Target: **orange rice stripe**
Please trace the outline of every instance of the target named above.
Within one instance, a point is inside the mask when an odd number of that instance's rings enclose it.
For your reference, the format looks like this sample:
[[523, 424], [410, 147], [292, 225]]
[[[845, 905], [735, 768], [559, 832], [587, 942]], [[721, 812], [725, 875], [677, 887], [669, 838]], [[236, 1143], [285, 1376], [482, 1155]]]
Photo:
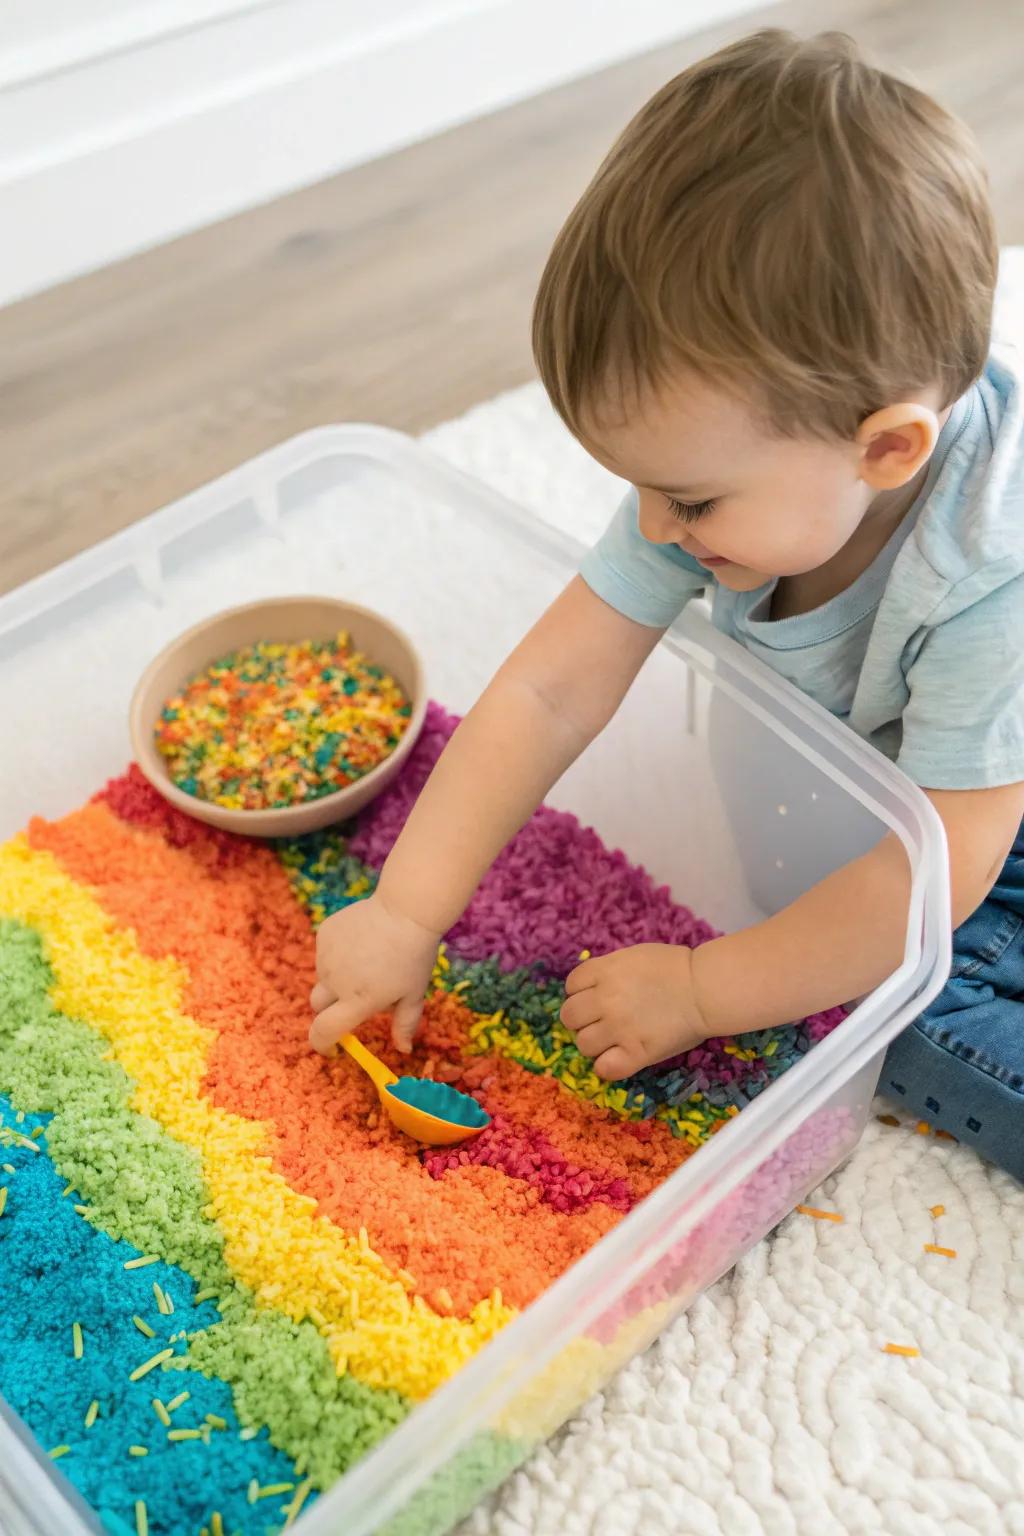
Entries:
[[[468, 1048], [467, 1034], [484, 1020], [468, 1011], [458, 1014], [457, 1038], [436, 1036], [436, 1019], [428, 1013], [420, 1047], [411, 1060], [391, 1063], [400, 1070], [434, 1075], [430, 1054], [436, 1050], [445, 1057], [446, 1079], [466, 1091], [484, 1092], [488, 1111], [511, 1119], [513, 1140], [518, 1126], [543, 1135], [590, 1188], [575, 1196], [584, 1203], [609, 1203], [622, 1213], [619, 1180], [628, 1186], [630, 1204], [644, 1197], [696, 1149], [689, 1140], [671, 1135], [664, 1120], [633, 1124], [624, 1139], [618, 1113], [575, 1095], [567, 1096], [564, 1082], [524, 1071], [518, 1064], [503, 1057], [484, 1059], [474, 1053], [458, 1067]], [[252, 844], [192, 821], [185, 828], [167, 820], [177, 818], [146, 784], [140, 784], [134, 767], [99, 796], [117, 816], [148, 826], [175, 849], [185, 848], [215, 879], [217, 867], [250, 859]], [[300, 1137], [294, 1179], [282, 1145], [275, 1152], [275, 1165], [300, 1189], [319, 1199], [322, 1192], [313, 1186]], [[501, 1168], [507, 1178], [514, 1178], [504, 1146], [495, 1145], [491, 1156], [472, 1159]], [[343, 1226], [363, 1225], [363, 1211], [353, 1214], [329, 1205], [324, 1210]], [[219, 1072], [215, 1045], [207, 1085], [216, 1092]], [[378, 1249], [390, 1262], [401, 1258], [387, 1252], [387, 1233], [375, 1233]], [[308, 945], [309, 909], [304, 906], [303, 938]], [[440, 991], [445, 984], [435, 975], [433, 991]], [[437, 1166], [428, 1165], [428, 1171], [437, 1178]], [[601, 1191], [615, 1191], [607, 1201]], [[533, 1299], [524, 1293], [521, 1302]]]
[[845, 1219], [841, 1214], [803, 1205], [797, 1205], [795, 1209], [800, 1213], [821, 1220], [831, 1221], [837, 1223], [842, 1223]]
[[[415, 1148], [381, 1116], [373, 1085], [346, 1057], [328, 1063], [270, 1044], [275, 1027], [268, 1021], [260, 1037], [233, 1026], [221, 1033], [210, 1054], [206, 1090], [223, 1108], [248, 1117], [274, 1118], [273, 1163], [294, 1189], [317, 1200], [317, 1210], [347, 1232], [366, 1227], [372, 1248], [395, 1274], [415, 1275], [415, 1291], [431, 1305], [440, 1288], [448, 1289], [456, 1314], [463, 1315], [497, 1287], [514, 1308], [527, 1305], [621, 1217], [610, 1205], [596, 1203], [574, 1214], [564, 1214], [540, 1202], [533, 1191], [494, 1168], [468, 1164], [433, 1180]], [[424, 1052], [463, 1034], [465, 1007], [449, 994], [433, 994], [425, 1003], [423, 1036], [410, 1065], [394, 1061], [385, 1023], [375, 1020], [360, 1032], [368, 1047], [399, 1070], [419, 1075]], [[531, 1078], [531, 1104], [544, 1097]], [[418, 1238], [425, 1229], [432, 1235], [426, 1244]]]
[[[467, 1039], [436, 1041], [428, 1039], [432, 1020], [427, 1019], [422, 1044], [425, 1075], [434, 1075], [429, 1053], [438, 1049], [446, 1055], [447, 1081], [455, 1082], [465, 1091], [479, 1091], [483, 1079], [489, 1113], [500, 1111], [517, 1125], [538, 1131], [595, 1187], [594, 1201], [602, 1200], [597, 1187], [623, 1178], [629, 1185], [632, 1200], [643, 1198], [696, 1149], [689, 1140], [672, 1136], [663, 1118], [648, 1122], [629, 1122], [629, 1134], [644, 1142], [664, 1143], [641, 1150], [623, 1138], [618, 1112], [572, 1094], [571, 1109], [565, 1082], [524, 1071], [518, 1063], [502, 1057], [483, 1059], [474, 1052], [461, 1068], [451, 1065], [466, 1053]], [[181, 816], [165, 805], [132, 765], [126, 774], [113, 781], [94, 799], [103, 801], [118, 818], [147, 827], [176, 849], [188, 848], [191, 857], [210, 870], [251, 858], [252, 843]], [[503, 1103], [495, 1105], [495, 1075], [508, 1065], [513, 1073], [502, 1081]], [[394, 1064], [400, 1071], [421, 1070], [418, 1054]], [[470, 1029], [486, 1021], [480, 1016], [467, 1012], [463, 1017]], [[433, 991], [448, 985], [435, 974]], [[734, 1104], [727, 1109], [729, 1116], [739, 1113]], [[301, 903], [308, 923], [310, 908]], [[506, 1177], [516, 1177], [502, 1164]], [[438, 969], [447, 967], [442, 956]]]
[[[440, 1317], [417, 1296], [411, 1308], [405, 1288], [375, 1253], [364, 1253], [356, 1241], [330, 1222], [315, 1216], [261, 1154], [273, 1128], [224, 1112], [202, 1092], [203, 1063], [213, 1036], [182, 1008], [187, 976], [165, 943], [158, 957], [147, 957], [137, 933], [111, 924], [100, 899], [104, 893], [74, 881], [48, 852], [34, 851], [18, 837], [0, 849], [0, 887], [3, 909], [41, 932], [55, 974], [53, 1001], [110, 1040], [114, 1056], [134, 1083], [132, 1107], [155, 1118], [172, 1136], [197, 1149], [211, 1198], [211, 1213], [224, 1235], [224, 1257], [237, 1276], [269, 1304], [298, 1320], [316, 1303], [325, 1316], [324, 1334], [333, 1358], [365, 1385], [392, 1387], [410, 1398], [421, 1398], [450, 1376], [515, 1313], [506, 1303], [496, 1308], [487, 1296], [476, 1300], [467, 1317]], [[116, 822], [102, 806], [92, 805], [64, 822], [100, 822], [131, 846], [111, 849], [106, 878], [124, 884], [124, 869], [116, 867], [119, 850], [126, 865], [139, 863], [138, 834]], [[154, 910], [162, 905], [160, 872], [149, 867], [137, 900], [143, 916], [147, 885]], [[353, 1327], [346, 1297], [358, 1287], [361, 1327]], [[264, 882], [261, 896], [250, 890], [249, 922], [268, 891]], [[167, 1048], [155, 1057], [151, 1041], [157, 1028]], [[190, 892], [167, 890], [167, 902], [186, 902]], [[199, 919], [213, 934], [219, 923], [205, 910]], [[398, 1323], [406, 1342], [400, 1350], [390, 1345]], [[270, 868], [281, 869], [271, 853]]]
[[923, 1135], [928, 1135], [931, 1131], [931, 1123], [921, 1120], [917, 1122], [915, 1129], [918, 1134]]
[[888, 1354], [910, 1358], [918, 1357], [921, 1351], [916, 1347], [887, 1342], [883, 1347], [883, 1352]]
[[925, 1243], [923, 1246], [924, 1251], [930, 1253], [950, 1258], [957, 1258], [957, 1250], [931, 1243]]
[[[467, 1165], [435, 1182], [420, 1162], [417, 1149], [382, 1119], [373, 1086], [346, 1057], [328, 1061], [307, 1049], [309, 990], [315, 978], [313, 932], [276, 855], [258, 845], [241, 849], [229, 865], [199, 858], [198, 847], [173, 848], [158, 835], [125, 825], [103, 805], [93, 804], [56, 823], [33, 822], [30, 842], [53, 853], [72, 877], [95, 888], [98, 901], [120, 927], [132, 930], [142, 952], [183, 966], [182, 1004], [196, 1023], [210, 1030], [203, 1093], [208, 1104], [248, 1122], [261, 1133], [271, 1167], [326, 1220], [349, 1233], [365, 1224], [374, 1253], [395, 1275], [401, 1268], [415, 1274], [421, 1301], [446, 1286], [462, 1319], [498, 1287], [510, 1308], [526, 1306], [621, 1218], [619, 1212], [600, 1202], [573, 1214], [560, 1213], [496, 1169]], [[421, 1071], [430, 1053], [457, 1062], [475, 1015], [452, 993], [435, 993], [427, 1001], [423, 1036], [411, 1061], [394, 1058], [382, 1019], [362, 1031], [368, 1045], [401, 1071]], [[666, 1155], [618, 1129], [616, 1157], [632, 1159], [621, 1171], [640, 1196], [686, 1155], [669, 1137], [657, 1138]], [[519, 1072], [529, 1085], [513, 1114], [519, 1123], [537, 1123], [558, 1144], [558, 1101], [572, 1102], [553, 1085]], [[460, 1087], [480, 1080], [485, 1094], [490, 1063], [477, 1059], [467, 1065]], [[615, 1126], [594, 1136], [607, 1168]], [[573, 1150], [584, 1151], [582, 1116], [572, 1134]], [[601, 1125], [602, 1117], [589, 1109], [590, 1124]], [[427, 1228], [432, 1239], [424, 1245], [418, 1235]]]
[[937, 1218], [945, 1214], [945, 1208], [944, 1204], [936, 1204], [930, 1208], [930, 1214], [933, 1218]]

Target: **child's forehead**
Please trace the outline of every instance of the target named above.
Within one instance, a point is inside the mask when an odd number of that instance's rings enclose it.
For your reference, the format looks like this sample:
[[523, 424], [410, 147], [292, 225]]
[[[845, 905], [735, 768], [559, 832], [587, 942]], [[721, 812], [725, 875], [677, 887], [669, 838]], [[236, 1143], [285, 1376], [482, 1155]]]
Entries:
[[711, 493], [726, 473], [736, 476], [756, 468], [770, 452], [778, 452], [784, 442], [768, 432], [761, 418], [748, 402], [696, 376], [690, 375], [589, 412], [584, 445], [602, 464], [631, 482], [672, 492]]

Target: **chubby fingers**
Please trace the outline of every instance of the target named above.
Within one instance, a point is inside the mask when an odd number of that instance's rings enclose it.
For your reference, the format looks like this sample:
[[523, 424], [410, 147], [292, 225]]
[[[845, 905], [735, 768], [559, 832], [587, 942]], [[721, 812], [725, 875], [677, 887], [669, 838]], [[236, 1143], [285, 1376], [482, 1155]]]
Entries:
[[582, 1054], [591, 1059], [594, 1071], [598, 1077], [608, 1081], [617, 1081], [631, 1075], [641, 1063], [634, 1059], [635, 1053], [628, 1038], [624, 1039], [621, 1020], [612, 1017], [599, 1019], [582, 1027], [576, 1034], [575, 1044]]
[[592, 958], [588, 957], [568, 975], [565, 982], [567, 997], [559, 1015], [565, 1027], [574, 1033], [576, 1046], [583, 1055], [591, 1059], [596, 1075], [607, 1081], [617, 1081], [629, 1075], [635, 1069], [631, 1063], [629, 1050], [620, 1043], [622, 1035], [621, 1022], [612, 1006], [611, 1017], [607, 1016], [608, 1002], [602, 983], [605, 979], [607, 957]]
[[567, 997], [560, 1012], [560, 1018], [565, 1027], [576, 1032], [599, 1020], [605, 1011], [605, 1003], [601, 990], [604, 968], [603, 959], [594, 960], [588, 957], [567, 976], [565, 984]]
[[336, 1000], [336, 994], [322, 982], [318, 981], [311, 990], [309, 1002], [314, 1015], [320, 1013]]
[[579, 992], [595, 987], [598, 982], [602, 968], [601, 959], [596, 960], [588, 957], [568, 974], [565, 985], [567, 995], [572, 996]]
[[587, 1025], [576, 1033], [576, 1046], [583, 1055], [595, 1061], [607, 1050], [616, 1044], [621, 1038], [621, 1029], [613, 1020], [601, 1019]]
[[323, 1054], [329, 1054], [341, 1036], [356, 1031], [366, 1016], [366, 1009], [335, 1001], [317, 1013], [310, 1028], [309, 1035], [310, 1045]]
[[568, 997], [561, 1008], [560, 1018], [566, 1028], [575, 1032], [595, 1023], [601, 1016], [602, 1011], [598, 989], [592, 987], [582, 991], [578, 991]]
[[397, 1049], [405, 1053], [410, 1053], [418, 1029], [423, 1009], [423, 999], [417, 997], [402, 999], [394, 1008], [392, 1020], [392, 1040]]
[[627, 1046], [622, 1045], [622, 1023], [614, 1018], [598, 1018], [578, 1028], [574, 1041], [582, 1055], [591, 1059], [596, 1075], [605, 1080], [616, 1081], [631, 1074], [636, 1068], [636, 1064], [631, 1062], [631, 1054]]
[[594, 1060], [593, 1067], [596, 1075], [606, 1081], [617, 1082], [631, 1075], [638, 1069], [627, 1049], [618, 1044], [613, 1044], [599, 1053]]

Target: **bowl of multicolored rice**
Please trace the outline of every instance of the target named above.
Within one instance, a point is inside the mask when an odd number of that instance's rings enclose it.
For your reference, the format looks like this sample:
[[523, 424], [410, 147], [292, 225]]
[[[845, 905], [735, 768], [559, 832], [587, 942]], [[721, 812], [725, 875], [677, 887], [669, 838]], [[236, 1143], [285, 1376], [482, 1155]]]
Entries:
[[138, 766], [155, 789], [177, 809], [221, 829], [257, 837], [291, 836], [348, 820], [391, 784], [411, 752], [424, 722], [427, 700], [423, 663], [412, 641], [389, 620], [369, 609], [332, 597], [298, 596], [259, 601], [214, 614], [179, 636], [154, 658], [139, 680], [130, 707], [130, 734]]

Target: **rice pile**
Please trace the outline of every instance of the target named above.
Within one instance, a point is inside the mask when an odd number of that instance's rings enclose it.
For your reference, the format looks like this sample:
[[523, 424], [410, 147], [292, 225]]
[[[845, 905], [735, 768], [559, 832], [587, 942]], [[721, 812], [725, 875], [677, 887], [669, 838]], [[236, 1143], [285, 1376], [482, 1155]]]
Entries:
[[[132, 768], [82, 808], [55, 822], [36, 820], [0, 853], [0, 1392], [113, 1533], [268, 1535], [286, 1526], [772, 1080], [841, 1020], [839, 1010], [793, 1028], [712, 1042], [615, 1085], [600, 1082], [558, 1022], [564, 977], [581, 955], [648, 941], [700, 944], [712, 930], [571, 817], [542, 808], [497, 862], [440, 953], [413, 1062], [393, 1056], [384, 1019], [365, 1028], [365, 1041], [397, 1070], [434, 1077], [476, 1097], [492, 1124], [465, 1147], [421, 1150], [389, 1126], [367, 1078], [344, 1056], [326, 1062], [307, 1048], [316, 923], [367, 894], [455, 720], [435, 706], [401, 779], [350, 828], [270, 846], [221, 834], [170, 809]], [[535, 1407], [522, 1402], [480, 1433], [388, 1530], [410, 1536], [440, 1532], [661, 1320], [673, 1294], [800, 1196], [836, 1126], [816, 1124], [681, 1253], [671, 1254], [626, 1304], [573, 1345]]]

